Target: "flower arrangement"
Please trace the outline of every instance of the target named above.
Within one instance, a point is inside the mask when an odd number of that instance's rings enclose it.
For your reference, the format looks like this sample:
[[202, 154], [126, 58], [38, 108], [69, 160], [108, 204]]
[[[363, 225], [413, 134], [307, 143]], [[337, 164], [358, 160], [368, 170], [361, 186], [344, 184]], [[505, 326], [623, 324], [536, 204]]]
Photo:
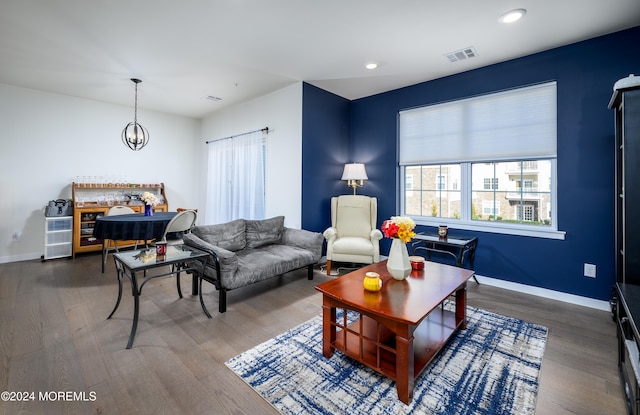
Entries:
[[389, 220], [385, 220], [382, 225], [381, 229], [385, 237], [392, 238], [399, 238], [402, 242], [407, 243], [411, 241], [411, 240], [416, 234], [413, 230], [417, 224], [409, 217], [397, 216], [392, 216]]
[[144, 192], [141, 197], [141, 199], [146, 205], [155, 206], [159, 204], [159, 199], [152, 193], [148, 192]]

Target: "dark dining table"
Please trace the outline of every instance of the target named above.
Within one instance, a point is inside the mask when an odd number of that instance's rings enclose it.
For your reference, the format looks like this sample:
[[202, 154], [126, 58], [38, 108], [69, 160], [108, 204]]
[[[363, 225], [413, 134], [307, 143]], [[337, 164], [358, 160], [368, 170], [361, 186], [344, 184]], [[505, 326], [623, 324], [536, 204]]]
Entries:
[[144, 214], [132, 214], [105, 216], [99, 217], [96, 220], [93, 236], [103, 241], [102, 258], [102, 271], [104, 274], [104, 265], [105, 245], [107, 240], [120, 241], [130, 240], [143, 241], [159, 240], [163, 237], [166, 226], [178, 212], [154, 212], [153, 216], [144, 216]]

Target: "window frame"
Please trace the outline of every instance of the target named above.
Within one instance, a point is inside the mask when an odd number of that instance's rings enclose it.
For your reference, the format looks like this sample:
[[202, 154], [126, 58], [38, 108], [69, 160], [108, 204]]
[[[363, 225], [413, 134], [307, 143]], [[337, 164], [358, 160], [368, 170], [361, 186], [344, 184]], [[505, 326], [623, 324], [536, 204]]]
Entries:
[[[474, 162], [450, 163], [445, 164], [460, 164], [461, 172], [460, 194], [461, 200], [461, 215], [460, 219], [452, 218], [421, 216], [406, 214], [404, 179], [406, 167], [413, 167], [417, 165], [398, 166], [398, 179], [400, 192], [398, 196], [398, 207], [402, 215], [411, 217], [418, 225], [431, 226], [435, 227], [443, 225], [456, 229], [514, 235], [526, 236], [564, 240], [566, 232], [558, 230], [557, 215], [557, 158], [550, 158], [551, 172], [551, 185], [550, 189], [551, 197], [551, 213], [554, 220], [550, 226], [510, 223], [494, 221], [485, 221], [471, 220], [471, 203], [473, 191], [471, 185], [471, 166]], [[438, 165], [425, 163], [420, 166]], [[414, 183], [413, 191], [417, 191]], [[526, 161], [524, 160], [510, 160], [514, 161]]]

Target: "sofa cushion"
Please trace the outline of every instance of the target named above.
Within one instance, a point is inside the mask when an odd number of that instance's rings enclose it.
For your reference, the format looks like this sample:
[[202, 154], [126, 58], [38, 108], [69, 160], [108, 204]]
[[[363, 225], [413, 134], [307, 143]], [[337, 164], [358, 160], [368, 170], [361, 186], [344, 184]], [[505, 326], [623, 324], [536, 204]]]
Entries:
[[233, 252], [243, 250], [246, 246], [246, 227], [244, 219], [238, 219], [222, 224], [197, 226], [191, 231], [198, 237], [211, 244]]
[[262, 220], [245, 220], [246, 226], [246, 249], [252, 249], [271, 244], [277, 244], [281, 241], [284, 228], [284, 216], [279, 216], [268, 219]]
[[291, 246], [276, 244], [270, 244], [258, 249], [250, 250], [246, 249], [237, 253], [238, 261], [238, 269], [233, 279], [222, 280], [223, 287], [229, 290], [235, 289], [241, 287], [276, 276], [280, 275], [316, 262], [313, 253], [307, 250]]

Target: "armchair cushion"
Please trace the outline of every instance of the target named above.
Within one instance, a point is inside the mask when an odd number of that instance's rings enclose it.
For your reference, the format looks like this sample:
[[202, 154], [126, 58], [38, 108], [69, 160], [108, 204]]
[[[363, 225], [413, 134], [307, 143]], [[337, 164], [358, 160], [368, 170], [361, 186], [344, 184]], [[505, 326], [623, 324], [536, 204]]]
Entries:
[[343, 237], [336, 240], [333, 244], [333, 254], [345, 254], [358, 255], [373, 256], [374, 252], [374, 246], [369, 238], [351, 237]]
[[356, 236], [364, 238], [370, 238], [370, 233], [372, 229], [371, 218], [371, 198], [366, 196], [350, 196], [346, 197], [339, 197], [337, 201], [337, 208], [340, 213], [336, 215], [334, 228], [337, 228], [338, 238], [345, 236]]

